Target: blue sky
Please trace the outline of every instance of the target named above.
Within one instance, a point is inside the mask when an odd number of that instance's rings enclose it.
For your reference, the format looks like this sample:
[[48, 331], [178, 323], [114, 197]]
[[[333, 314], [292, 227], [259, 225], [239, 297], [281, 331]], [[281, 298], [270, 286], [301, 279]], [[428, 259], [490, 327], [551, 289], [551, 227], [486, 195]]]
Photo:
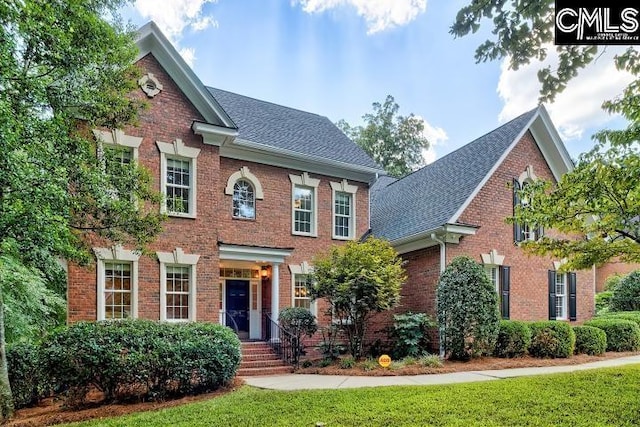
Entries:
[[[449, 28], [464, 1], [390, 0], [162, 0], [137, 0], [122, 13], [124, 17], [138, 27], [153, 19], [182, 54], [204, 84], [260, 99], [324, 115], [334, 122], [344, 118], [353, 125], [361, 123], [361, 116], [371, 111], [371, 103], [384, 101], [387, 94], [393, 95], [403, 115], [414, 114], [425, 119], [426, 133], [434, 146], [425, 156], [430, 162], [465, 144], [537, 105], [537, 64], [516, 71], [508, 70], [503, 62], [476, 64], [473, 57], [475, 49], [486, 37], [475, 35], [455, 40], [449, 33]], [[599, 109], [602, 101], [616, 96], [630, 79], [615, 70], [611, 58], [618, 51], [610, 47], [600, 59], [567, 88], [555, 103], [547, 106], [573, 158], [591, 146], [590, 134], [603, 127], [621, 125]]]

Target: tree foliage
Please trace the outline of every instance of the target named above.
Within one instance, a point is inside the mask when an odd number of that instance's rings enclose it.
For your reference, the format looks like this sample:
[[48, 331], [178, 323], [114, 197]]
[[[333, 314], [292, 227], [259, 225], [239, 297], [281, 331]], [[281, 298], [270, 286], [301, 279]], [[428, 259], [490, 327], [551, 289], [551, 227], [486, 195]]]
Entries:
[[400, 297], [400, 289], [406, 278], [402, 260], [387, 241], [369, 237], [365, 242], [349, 242], [340, 246], [333, 246], [328, 254], [314, 259], [314, 269], [309, 285], [312, 299], [325, 298], [329, 304], [328, 313], [346, 335], [349, 342], [349, 351], [354, 358], [360, 358], [363, 354], [363, 347], [368, 321], [373, 313], [389, 310], [398, 304]]
[[438, 324], [441, 332], [440, 340], [446, 354], [454, 359], [464, 360], [485, 355], [489, 355], [493, 352], [499, 329], [499, 322], [500, 318], [497, 295], [495, 288], [480, 265], [469, 257], [461, 256], [453, 259], [439, 278], [436, 292]]
[[[64, 295], [64, 272], [59, 263], [60, 258], [81, 262], [90, 261], [89, 237], [99, 237], [103, 244], [122, 242], [141, 248], [160, 231], [162, 217], [157, 206], [160, 196], [150, 189], [150, 173], [135, 164], [123, 165], [116, 173], [107, 166], [116, 154], [108, 150], [100, 150], [90, 130], [98, 128], [116, 129], [135, 122], [141, 103], [128, 96], [135, 87], [135, 79], [139, 72], [133, 62], [138, 54], [130, 32], [113, 23], [112, 17], [125, 0], [86, 0], [64, 1], [21, 0], [0, 2], [0, 196], [0, 256], [24, 265], [32, 275], [22, 271], [25, 282], [10, 284], [13, 288], [5, 297], [8, 321], [20, 308], [11, 306], [16, 290], [29, 288], [49, 297], [46, 287]], [[42, 311], [31, 311], [29, 316], [45, 316], [31, 324], [40, 324], [49, 315]], [[3, 404], [7, 402], [5, 391], [1, 390]], [[10, 415], [10, 410], [3, 411], [4, 416]]]
[[614, 288], [609, 303], [610, 310], [614, 312], [623, 311], [640, 311], [640, 270], [636, 270], [623, 277]]
[[343, 120], [338, 121], [337, 126], [379, 164], [383, 167], [389, 175], [397, 177], [403, 176], [424, 165], [423, 150], [429, 149], [429, 142], [423, 133], [424, 129], [424, 120], [412, 114], [406, 117], [398, 115], [399, 106], [391, 95], [387, 95], [384, 103], [373, 102], [373, 113], [364, 114], [363, 118], [365, 125], [353, 127]]
[[[619, 114], [627, 120], [627, 128], [619, 130], [603, 130], [594, 135], [595, 147], [580, 157], [574, 170], [564, 175], [556, 186], [542, 182], [529, 186], [524, 190], [534, 205], [528, 209], [519, 209], [515, 216], [516, 222], [528, 222], [564, 232], [564, 237], [549, 235], [537, 242], [528, 242], [523, 246], [532, 252], [570, 260], [565, 267], [569, 269], [587, 268], [594, 264], [600, 264], [616, 257], [629, 262], [640, 262], [640, 188], [637, 184], [640, 180], [640, 54], [635, 47], [629, 47], [624, 53], [615, 57], [617, 70], [629, 72], [635, 78], [618, 97], [603, 103], [603, 109], [612, 114]], [[600, 46], [552, 46], [554, 34], [554, 2], [550, 0], [523, 2], [515, 0], [500, 0], [488, 2], [474, 1], [460, 9], [450, 32], [458, 38], [478, 31], [485, 20], [490, 20], [494, 38], [486, 41], [477, 48], [475, 57], [477, 62], [507, 58], [511, 68], [516, 69], [534, 59], [544, 60], [550, 49], [556, 48], [559, 58], [557, 68], [546, 67], [538, 71], [538, 77], [542, 85], [540, 96], [541, 101], [552, 101], [582, 69], [589, 66], [606, 47]]]

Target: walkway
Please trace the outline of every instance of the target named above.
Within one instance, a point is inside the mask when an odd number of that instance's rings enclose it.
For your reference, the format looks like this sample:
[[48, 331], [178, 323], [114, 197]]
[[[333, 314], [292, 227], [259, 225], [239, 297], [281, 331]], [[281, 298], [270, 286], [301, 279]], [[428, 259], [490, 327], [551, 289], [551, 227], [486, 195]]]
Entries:
[[516, 377], [570, 372], [607, 367], [613, 367], [640, 363], [640, 355], [625, 357], [592, 362], [580, 365], [569, 365], [542, 367], [505, 369], [501, 370], [474, 371], [438, 374], [407, 376], [384, 376], [380, 377], [364, 376], [318, 375], [294, 374], [258, 377], [243, 377], [245, 383], [258, 388], [281, 390], [336, 389], [385, 386], [402, 385], [426, 385], [449, 384], [495, 380]]

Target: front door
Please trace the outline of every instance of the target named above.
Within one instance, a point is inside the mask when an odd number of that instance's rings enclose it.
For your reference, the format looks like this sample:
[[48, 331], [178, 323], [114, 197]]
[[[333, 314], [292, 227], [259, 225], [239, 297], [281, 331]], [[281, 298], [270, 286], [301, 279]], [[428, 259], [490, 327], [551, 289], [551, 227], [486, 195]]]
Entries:
[[232, 280], [226, 279], [226, 309], [227, 313], [233, 320], [229, 326], [235, 329], [237, 327], [238, 333], [241, 338], [247, 338], [249, 333], [249, 280]]

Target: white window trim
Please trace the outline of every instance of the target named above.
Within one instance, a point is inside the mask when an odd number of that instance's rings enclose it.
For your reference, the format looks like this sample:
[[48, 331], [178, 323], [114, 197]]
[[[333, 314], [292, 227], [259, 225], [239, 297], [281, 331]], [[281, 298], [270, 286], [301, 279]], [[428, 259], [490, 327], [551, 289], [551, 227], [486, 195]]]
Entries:
[[132, 153], [133, 161], [137, 162], [139, 155], [139, 148], [144, 138], [127, 135], [120, 129], [116, 129], [109, 131], [94, 129], [92, 131], [98, 143], [117, 146], [128, 147], [132, 149]]
[[[172, 143], [168, 143], [155, 141], [161, 154], [161, 172], [160, 180], [161, 192], [164, 199], [160, 206], [161, 213], [165, 213], [170, 216], [190, 218], [197, 218], [197, 197], [196, 193], [197, 187], [197, 158], [201, 150], [197, 148], [186, 146], [181, 139], [177, 139]], [[190, 163], [189, 213], [168, 211], [166, 204], [167, 191], [166, 190], [167, 166], [167, 157], [174, 159], [189, 161]]]
[[104, 298], [105, 288], [105, 261], [122, 262], [131, 262], [131, 318], [138, 318], [138, 261], [140, 257], [140, 253], [135, 251], [123, 249], [121, 245], [116, 245], [110, 248], [95, 248], [93, 249], [97, 259], [97, 321], [105, 320], [105, 302]]
[[518, 180], [519, 183], [521, 187], [527, 182], [533, 182], [537, 180], [539, 180], [538, 179], [533, 170], [533, 166], [532, 165], [528, 165], [523, 172], [519, 175]]
[[225, 189], [225, 194], [233, 196], [234, 192], [234, 186], [237, 181], [241, 179], [244, 179], [248, 181], [253, 185], [254, 189], [255, 199], [260, 199], [261, 201], [264, 197], [263, 188], [258, 178], [254, 174], [250, 172], [249, 167], [243, 166], [240, 170], [235, 172], [228, 178], [227, 183]]
[[[178, 247], [172, 252], [156, 252], [160, 265], [160, 321], [175, 322], [195, 321], [197, 318], [196, 306], [197, 298], [197, 275], [196, 266], [201, 255], [185, 254], [182, 248]], [[167, 265], [173, 266], [190, 267], [189, 282], [189, 320], [177, 319], [167, 319], [166, 312], [166, 295], [167, 291], [166, 272]]]
[[[318, 189], [320, 181], [319, 179], [311, 178], [307, 172], [305, 172], [301, 175], [296, 175], [290, 174], [289, 177], [292, 184], [291, 195], [291, 217], [292, 221], [291, 225], [292, 234], [295, 235], [317, 237], [318, 211]], [[295, 230], [295, 209], [294, 205], [295, 199], [295, 186], [301, 186], [311, 188], [313, 189], [313, 201], [312, 199], [313, 206], [313, 210], [311, 218], [312, 222], [311, 227], [311, 232], [308, 233]]]
[[[301, 264], [297, 265], [288, 265], [291, 275], [291, 306], [294, 307], [295, 305], [295, 295], [294, 295], [296, 283], [295, 282], [295, 275], [308, 275], [313, 273], [313, 267], [309, 265], [309, 263], [304, 260]], [[309, 297], [310, 301], [310, 312], [315, 316], [317, 316], [317, 301], [312, 300]]]
[[[556, 270], [556, 283], [553, 285], [557, 288], [558, 278], [561, 277], [563, 278], [564, 286], [564, 293], [562, 294], [555, 293], [556, 297], [556, 315], [555, 320], [568, 320], [568, 301], [569, 297], [568, 282], [568, 273], [561, 273]], [[563, 315], [561, 317], [558, 313], [557, 306], [558, 295], [561, 295], [563, 303], [562, 306]]]
[[[346, 179], [344, 179], [340, 182], [335, 182], [331, 181], [330, 183], [332, 190], [332, 206], [331, 210], [332, 222], [332, 238], [338, 240], [354, 240], [356, 233], [356, 194], [358, 190], [358, 186], [354, 185], [350, 185]], [[349, 236], [339, 236], [335, 234], [336, 218], [335, 210], [336, 196], [337, 192], [347, 193], [351, 195], [351, 209], [349, 225]]]

